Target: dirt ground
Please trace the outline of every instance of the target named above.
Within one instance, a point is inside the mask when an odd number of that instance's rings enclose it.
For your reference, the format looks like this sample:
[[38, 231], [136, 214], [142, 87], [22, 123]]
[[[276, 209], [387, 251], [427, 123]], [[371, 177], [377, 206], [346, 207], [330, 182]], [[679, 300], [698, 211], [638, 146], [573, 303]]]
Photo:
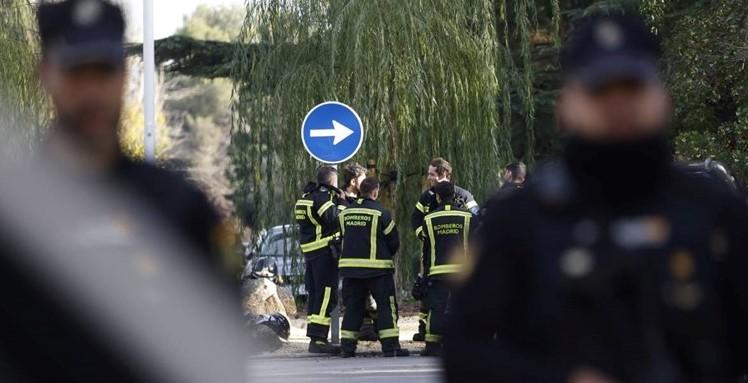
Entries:
[[[279, 349], [267, 355], [290, 356], [299, 356], [308, 355], [307, 348], [309, 340], [306, 336], [306, 315], [302, 310], [296, 318], [291, 318], [291, 335], [288, 341]], [[408, 349], [412, 352], [419, 352], [424, 347], [424, 343], [412, 342], [412, 336], [417, 332], [418, 326], [418, 305], [411, 303], [400, 304], [400, 317], [398, 323], [400, 330], [400, 338], [402, 347]], [[363, 357], [370, 356], [377, 356], [381, 350], [379, 342], [360, 341], [358, 345], [357, 354]]]

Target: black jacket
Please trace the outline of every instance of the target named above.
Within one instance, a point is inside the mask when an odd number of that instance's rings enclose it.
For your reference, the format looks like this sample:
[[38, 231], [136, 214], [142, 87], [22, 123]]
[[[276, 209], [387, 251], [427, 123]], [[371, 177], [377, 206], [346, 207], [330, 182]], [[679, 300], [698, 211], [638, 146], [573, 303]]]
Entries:
[[[420, 231], [422, 227], [425, 215], [434, 210], [439, 206], [434, 192], [432, 188], [431, 188], [423, 192], [418, 201], [411, 216], [411, 225], [417, 236], [420, 236]], [[454, 207], [465, 209], [478, 216], [479, 207], [471, 193], [464, 189], [455, 185], [455, 190]]]
[[456, 251], [462, 250], [464, 256], [467, 256], [470, 233], [477, 226], [477, 219], [469, 210], [454, 206], [451, 202], [438, 207], [426, 215], [420, 232], [423, 240], [428, 246], [428, 254], [424, 254], [423, 261], [425, 275], [438, 278], [447, 274], [455, 273], [460, 271], [464, 261], [459, 259], [452, 259]]
[[345, 209], [339, 216], [343, 245], [343, 249], [339, 264], [341, 277], [364, 278], [373, 277], [394, 272], [393, 258], [399, 248], [399, 237], [395, 222], [391, 219], [391, 214], [373, 199], [359, 198]]
[[310, 183], [305, 189], [301, 198], [296, 202], [294, 210], [296, 221], [299, 225], [300, 247], [303, 254], [309, 259], [322, 255], [330, 255], [330, 244], [339, 234], [338, 215], [341, 202], [340, 193], [338, 189], [325, 185], [319, 185]]
[[446, 343], [446, 369], [449, 381], [565, 382], [573, 369], [588, 365], [623, 382], [732, 382], [746, 369], [748, 340], [748, 279], [746, 229], [748, 225], [747, 206], [729, 193], [670, 166], [658, 184], [646, 186], [650, 190], [631, 199], [632, 203], [616, 205], [594, 197], [598, 192], [575, 183], [563, 163], [545, 167], [527, 188], [511, 193], [499, 193], [487, 211], [478, 240], [481, 249], [475, 271], [453, 301], [452, 324]]

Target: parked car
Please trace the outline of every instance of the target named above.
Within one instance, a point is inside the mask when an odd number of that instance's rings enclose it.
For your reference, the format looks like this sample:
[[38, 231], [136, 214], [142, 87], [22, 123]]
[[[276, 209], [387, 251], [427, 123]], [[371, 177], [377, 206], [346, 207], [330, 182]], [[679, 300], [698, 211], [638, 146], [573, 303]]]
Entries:
[[284, 283], [290, 286], [295, 296], [306, 295], [304, 287], [304, 273], [305, 267], [304, 258], [300, 251], [296, 225], [287, 224], [277, 226], [261, 231], [258, 239], [251, 251], [248, 252], [248, 260], [241, 278], [248, 278], [251, 273], [254, 264], [263, 258], [269, 258], [273, 260], [277, 267], [279, 275]]

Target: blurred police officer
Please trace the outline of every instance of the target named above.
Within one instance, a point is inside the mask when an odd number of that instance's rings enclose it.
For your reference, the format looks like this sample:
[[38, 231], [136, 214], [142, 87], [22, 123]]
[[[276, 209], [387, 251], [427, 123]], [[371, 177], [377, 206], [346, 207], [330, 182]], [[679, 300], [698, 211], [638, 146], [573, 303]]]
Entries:
[[338, 174], [335, 168], [328, 166], [323, 166], [318, 169], [316, 183], [310, 183], [305, 187], [303, 196], [295, 203], [295, 216], [300, 232], [300, 247], [306, 261], [305, 284], [308, 295], [308, 314], [307, 335], [310, 339], [309, 352], [317, 353], [340, 354], [340, 348], [329, 343], [327, 339], [330, 327], [332, 309], [337, 305], [338, 275], [337, 257], [339, 252], [338, 248], [339, 230], [338, 217], [340, 204], [344, 204], [344, 193], [337, 188]]
[[558, 125], [568, 137], [562, 159], [541, 168], [526, 189], [502, 196], [486, 214], [479, 244], [481, 248], [473, 275], [455, 299], [454, 315], [445, 358], [449, 381], [560, 382], [733, 382], [746, 366], [746, 270], [746, 207], [726, 190], [687, 174], [672, 163], [666, 129], [670, 116], [669, 99], [657, 68], [660, 51], [658, 40], [638, 18], [616, 15], [588, 17], [577, 24], [562, 56], [564, 81], [557, 105]]
[[376, 202], [379, 191], [379, 180], [374, 177], [368, 177], [360, 185], [361, 196], [339, 215], [343, 245], [343, 251], [339, 262], [340, 274], [343, 279], [343, 302], [346, 309], [341, 328], [343, 357], [354, 357], [368, 297], [370, 293], [376, 302], [378, 316], [377, 327], [384, 357], [409, 356], [408, 350], [401, 349], [399, 341], [398, 310], [394, 280], [394, 256], [399, 248], [399, 237], [396, 225], [389, 212]]
[[471, 212], [455, 203], [455, 187], [450, 181], [443, 181], [436, 184], [433, 188], [438, 203], [437, 207], [426, 215], [420, 232], [424, 242], [428, 243], [429, 254], [423, 257], [422, 261], [427, 287], [425, 292], [424, 303], [427, 310], [427, 321], [425, 338], [426, 347], [422, 355], [427, 356], [437, 356], [441, 355], [442, 338], [446, 330], [447, 312], [455, 275], [461, 271], [468, 253], [468, 241], [471, 230], [477, 226], [477, 219]]
[[[451, 181], [452, 175], [452, 166], [448, 161], [438, 156], [430, 161], [427, 171], [427, 176], [430, 186], [430, 188], [422, 193], [416, 205], [411, 217], [411, 225], [417, 237], [421, 238], [420, 233], [425, 215], [437, 208], [439, 204], [433, 189], [436, 184], [446, 181]], [[454, 205], [468, 210], [474, 215], [478, 215], [480, 208], [470, 192], [460, 187], [455, 185]], [[413, 336], [413, 341], [422, 341], [425, 339], [426, 319], [427, 311], [423, 303], [420, 308], [419, 328], [417, 333]], [[423, 269], [414, 287], [415, 297], [420, 296], [416, 291], [421, 289], [423, 285]], [[422, 249], [422, 254], [425, 258], [429, 253], [428, 244], [423, 244]]]
[[[220, 268], [223, 264], [215, 255], [219, 219], [202, 193], [178, 176], [150, 165], [134, 161], [124, 156], [119, 145], [118, 132], [126, 74], [123, 41], [125, 26], [121, 8], [101, 0], [70, 0], [58, 2], [39, 2], [37, 10], [38, 30], [40, 35], [41, 59], [38, 68], [39, 78], [54, 107], [54, 119], [40, 154], [31, 164], [35, 170], [46, 171], [79, 187], [79, 193], [112, 192], [112, 199], [123, 206], [102, 206], [101, 201], [93, 199], [90, 206], [78, 207], [64, 206], [56, 213], [67, 212], [70, 226], [63, 228], [76, 232], [85, 230], [85, 217], [98, 211], [102, 223], [95, 235], [69, 239], [69, 244], [83, 248], [101, 246], [108, 254], [101, 254], [101, 262], [108, 263], [112, 254], [126, 253], [126, 263], [144, 262], [158, 284], [148, 285], [158, 297], [172, 283], [170, 278], [159, 278], [163, 273], [160, 267], [168, 267], [171, 254], [152, 255], [129, 242], [148, 223], [164, 244], [171, 244], [172, 235], [193, 250], [184, 252], [198, 255], [183, 264], [191, 264], [194, 259], [201, 269]], [[131, 343], [125, 348], [106, 333], [122, 323], [116, 317], [102, 323], [88, 319], [85, 309], [92, 299], [83, 291], [71, 291], [56, 283], [54, 293], [47, 283], [63, 281], [59, 275], [45, 276], [41, 273], [29, 276], [31, 268], [14, 263], [15, 269], [4, 262], [2, 280], [11, 287], [0, 298], [1, 335], [0, 374], [2, 381], [31, 381], [127, 382], [156, 380], [143, 378], [140, 363], [122, 355], [137, 349], [139, 334], [128, 334]], [[25, 260], [40, 259], [29, 254], [43, 251], [13, 241], [5, 227], [0, 235], [3, 245], [0, 252]], [[121, 275], [134, 275], [132, 281], [139, 281], [138, 274], [111, 261], [112, 269], [91, 276], [85, 283], [112, 281], [112, 285], [122, 281]], [[144, 325], [177, 305], [159, 298], [154, 301], [154, 310], [143, 318]], [[56, 255], [71, 256], [65, 265], [83, 262], [89, 254], [84, 251], [72, 255], [62, 250]], [[123, 233], [114, 246], [109, 222], [117, 222]], [[66, 185], [60, 185], [60, 201], [70, 200]], [[39, 230], [39, 244], [49, 239], [52, 233]], [[52, 211], [48, 211], [50, 221], [61, 219]], [[122, 307], [138, 306], [122, 300]], [[134, 311], [129, 315], [142, 316], [144, 312]], [[50, 201], [33, 201], [42, 206]], [[68, 244], [60, 244], [60, 248], [69, 250]], [[17, 368], [10, 377], [4, 374]], [[106, 317], [118, 315], [107, 311]], [[93, 271], [102, 264], [91, 265]], [[201, 281], [194, 281], [196, 289]]]
[[[44, 3], [39, 6], [37, 14], [41, 39], [42, 57], [39, 67], [40, 80], [54, 106], [55, 116], [45, 148], [45, 158], [73, 177], [82, 177], [116, 183], [123, 191], [143, 200], [182, 239], [193, 246], [202, 254], [216, 254], [215, 239], [219, 233], [219, 218], [202, 193], [177, 175], [148, 164], [134, 161], [124, 156], [119, 145], [118, 129], [126, 76], [123, 40], [125, 25], [120, 8], [105, 1], [93, 0], [70, 0], [57, 3]], [[212, 264], [219, 264], [219, 260], [211, 259]]]

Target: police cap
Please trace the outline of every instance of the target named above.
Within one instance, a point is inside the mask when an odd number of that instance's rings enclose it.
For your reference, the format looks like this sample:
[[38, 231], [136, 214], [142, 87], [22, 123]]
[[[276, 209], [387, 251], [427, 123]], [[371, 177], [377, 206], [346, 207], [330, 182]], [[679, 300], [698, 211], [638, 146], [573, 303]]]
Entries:
[[54, 3], [46, 2], [39, 5], [37, 12], [37, 17], [43, 55], [49, 60], [66, 68], [72, 68], [87, 64], [105, 64], [119, 67], [123, 65], [125, 60], [124, 39], [125, 23], [121, 8], [104, 0], [68, 0]]
[[571, 36], [563, 48], [561, 56], [561, 66], [566, 80], [578, 81], [585, 86], [594, 89], [619, 80], [632, 80], [646, 82], [659, 82], [658, 62], [661, 55], [661, 49], [659, 39], [639, 17], [620, 14], [595, 14], [581, 19], [575, 26]]

